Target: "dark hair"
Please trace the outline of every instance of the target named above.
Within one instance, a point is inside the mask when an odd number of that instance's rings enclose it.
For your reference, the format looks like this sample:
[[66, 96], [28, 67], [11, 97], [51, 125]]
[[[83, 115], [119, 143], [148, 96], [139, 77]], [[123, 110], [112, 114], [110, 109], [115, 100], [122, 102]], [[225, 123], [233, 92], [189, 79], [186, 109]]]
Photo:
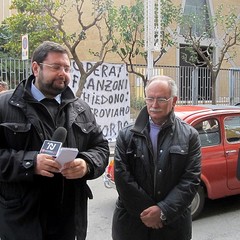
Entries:
[[34, 50], [31, 61], [33, 62], [36, 61], [38, 63], [42, 63], [47, 57], [49, 52], [56, 52], [64, 54], [67, 54], [69, 58], [69, 54], [68, 52], [64, 47], [57, 43], [49, 41], [45, 41], [41, 44]]

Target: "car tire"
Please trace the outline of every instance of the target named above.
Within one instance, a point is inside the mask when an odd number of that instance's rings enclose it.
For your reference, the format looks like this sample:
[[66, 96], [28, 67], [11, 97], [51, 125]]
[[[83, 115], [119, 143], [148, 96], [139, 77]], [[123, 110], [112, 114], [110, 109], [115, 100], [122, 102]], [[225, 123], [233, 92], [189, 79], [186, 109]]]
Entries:
[[192, 220], [198, 219], [197, 218], [202, 211], [205, 203], [205, 194], [203, 186], [199, 186], [198, 190], [191, 204], [191, 210]]

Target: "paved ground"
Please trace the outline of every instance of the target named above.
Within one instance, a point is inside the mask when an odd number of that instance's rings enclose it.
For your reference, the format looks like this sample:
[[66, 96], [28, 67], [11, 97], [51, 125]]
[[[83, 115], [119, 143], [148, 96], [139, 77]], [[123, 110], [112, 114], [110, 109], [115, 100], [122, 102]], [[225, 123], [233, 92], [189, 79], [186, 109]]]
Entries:
[[[239, 229], [240, 227], [240, 195], [237, 196], [229, 197], [228, 198], [211, 201], [207, 201], [203, 212], [200, 218], [193, 222], [193, 236], [192, 240], [236, 240], [240, 239]], [[117, 196], [116, 190], [112, 189], [105, 189], [102, 178], [100, 178], [88, 182], [92, 190], [94, 195], [94, 199], [89, 201], [89, 224], [87, 240], [111, 240], [111, 226], [112, 216], [114, 209]]]

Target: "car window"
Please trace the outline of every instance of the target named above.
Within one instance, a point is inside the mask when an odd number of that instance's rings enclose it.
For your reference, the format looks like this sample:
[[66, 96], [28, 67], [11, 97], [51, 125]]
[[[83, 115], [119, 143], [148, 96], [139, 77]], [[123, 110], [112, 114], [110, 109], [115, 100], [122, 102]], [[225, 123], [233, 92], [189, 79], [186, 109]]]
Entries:
[[193, 127], [198, 131], [201, 142], [201, 146], [203, 147], [208, 146], [212, 146], [216, 145], [220, 143], [220, 131], [219, 124], [217, 120], [218, 119], [211, 118], [213, 119], [208, 119], [200, 122]]
[[239, 142], [240, 140], [240, 116], [233, 116], [229, 117], [226, 117], [224, 120], [224, 126], [225, 130], [226, 138], [229, 143]]

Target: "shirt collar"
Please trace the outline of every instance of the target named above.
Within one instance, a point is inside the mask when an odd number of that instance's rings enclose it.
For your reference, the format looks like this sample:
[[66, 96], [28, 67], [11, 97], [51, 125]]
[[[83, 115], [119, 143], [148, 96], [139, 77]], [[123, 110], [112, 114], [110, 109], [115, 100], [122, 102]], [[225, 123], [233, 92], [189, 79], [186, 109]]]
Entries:
[[[34, 81], [32, 81], [31, 86], [31, 92], [34, 98], [38, 101], [40, 101], [46, 98], [42, 92], [34, 85]], [[59, 94], [54, 98], [60, 105], [61, 101], [61, 94]]]
[[149, 116], [150, 127], [156, 129], [161, 129], [161, 126], [154, 123], [150, 117]]
[[157, 125], [160, 129], [167, 121], [167, 118], [160, 126], [159, 124], [155, 124], [149, 115], [149, 121], [151, 125], [157, 127]]

